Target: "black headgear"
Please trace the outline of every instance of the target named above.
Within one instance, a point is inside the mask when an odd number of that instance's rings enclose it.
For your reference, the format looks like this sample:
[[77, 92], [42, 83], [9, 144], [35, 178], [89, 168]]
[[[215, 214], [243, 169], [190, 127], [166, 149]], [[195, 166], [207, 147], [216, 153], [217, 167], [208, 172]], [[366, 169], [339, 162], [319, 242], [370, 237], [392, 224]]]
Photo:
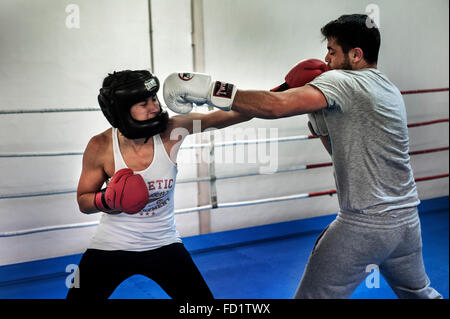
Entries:
[[144, 101], [148, 98], [156, 95], [159, 89], [159, 80], [148, 71], [143, 70], [141, 71], [129, 71], [115, 72], [108, 77], [110, 84], [103, 85], [98, 96], [98, 101], [104, 115], [112, 126], [118, 128], [121, 133], [126, 137], [130, 139], [145, 138], [149, 138], [163, 131], [167, 128], [168, 118], [168, 113], [160, 107], [160, 111], [156, 117], [143, 121], [138, 121], [132, 118], [130, 111], [131, 107], [135, 104]]

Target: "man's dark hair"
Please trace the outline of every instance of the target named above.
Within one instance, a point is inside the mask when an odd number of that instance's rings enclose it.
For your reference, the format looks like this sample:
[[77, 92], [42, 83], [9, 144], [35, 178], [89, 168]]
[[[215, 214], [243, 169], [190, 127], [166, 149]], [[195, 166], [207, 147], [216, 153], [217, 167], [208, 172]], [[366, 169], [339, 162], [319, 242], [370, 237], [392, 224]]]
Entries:
[[342, 48], [344, 53], [346, 54], [352, 49], [357, 47], [361, 48], [364, 54], [364, 59], [369, 63], [377, 63], [381, 39], [379, 29], [371, 18], [364, 14], [353, 14], [351, 15], [343, 15], [337, 19], [330, 22], [324, 26], [321, 30], [322, 35], [327, 39], [333, 38]]

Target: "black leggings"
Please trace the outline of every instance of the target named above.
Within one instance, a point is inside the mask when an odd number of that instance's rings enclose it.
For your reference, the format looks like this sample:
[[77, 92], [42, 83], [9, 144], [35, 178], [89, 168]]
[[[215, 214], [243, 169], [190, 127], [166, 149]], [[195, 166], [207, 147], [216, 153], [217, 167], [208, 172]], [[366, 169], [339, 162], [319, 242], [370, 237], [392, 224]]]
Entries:
[[74, 287], [68, 290], [67, 300], [100, 300], [107, 299], [124, 280], [135, 274], [143, 275], [155, 281], [173, 299], [177, 301], [184, 301], [193, 300], [200, 301], [213, 300], [213, 295], [188, 252], [182, 243], [175, 243], [153, 250], [140, 252], [122, 251], [109, 251], [89, 249], [83, 254], [78, 269], [78, 288]]

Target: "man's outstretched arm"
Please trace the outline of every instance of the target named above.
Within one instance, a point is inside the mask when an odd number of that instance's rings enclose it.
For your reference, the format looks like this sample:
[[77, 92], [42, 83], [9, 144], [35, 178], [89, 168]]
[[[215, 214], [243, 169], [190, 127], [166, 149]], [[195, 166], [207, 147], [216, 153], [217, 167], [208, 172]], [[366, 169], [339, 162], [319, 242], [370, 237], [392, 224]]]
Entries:
[[327, 106], [326, 100], [322, 93], [317, 89], [309, 85], [302, 86], [304, 87], [295, 88], [282, 92], [254, 91], [249, 91], [237, 90], [232, 106], [232, 110], [251, 116], [268, 119], [273, 119], [286, 117], [308, 113], [319, 110]]

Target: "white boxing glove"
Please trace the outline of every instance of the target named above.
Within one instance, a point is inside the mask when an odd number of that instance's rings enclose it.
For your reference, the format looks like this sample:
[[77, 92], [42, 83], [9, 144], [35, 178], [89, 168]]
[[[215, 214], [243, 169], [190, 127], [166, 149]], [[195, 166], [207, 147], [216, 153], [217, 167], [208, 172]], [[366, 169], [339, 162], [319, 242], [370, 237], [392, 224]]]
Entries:
[[207, 104], [225, 111], [231, 110], [232, 105], [237, 89], [233, 84], [217, 81], [212, 81], [211, 76], [206, 74], [198, 73], [173, 73], [165, 79], [163, 89], [163, 94], [165, 102], [168, 108], [177, 113], [183, 114], [191, 112], [193, 108], [193, 104], [200, 105]]
[[328, 130], [325, 122], [324, 117], [322, 110], [321, 110], [310, 113], [308, 113], [309, 123], [308, 121], [308, 126], [312, 135], [316, 137], [321, 136], [327, 136], [328, 134]]

